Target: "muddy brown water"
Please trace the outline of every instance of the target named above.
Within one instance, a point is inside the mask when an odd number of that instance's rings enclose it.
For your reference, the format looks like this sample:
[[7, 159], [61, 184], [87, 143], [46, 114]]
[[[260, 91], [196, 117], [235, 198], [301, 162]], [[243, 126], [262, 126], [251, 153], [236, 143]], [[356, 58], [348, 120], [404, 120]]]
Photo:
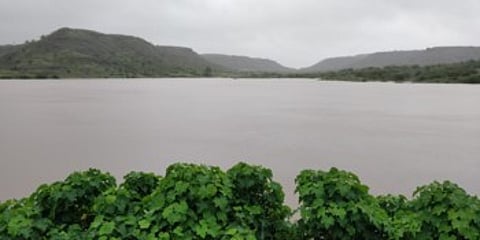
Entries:
[[295, 176], [303, 169], [327, 169], [333, 166], [355, 172], [374, 194], [391, 193], [411, 194], [417, 186], [436, 180], [452, 180], [472, 194], [480, 194], [480, 85], [444, 84], [412, 84], [328, 82], [300, 79], [252, 79], [244, 80], [222, 79], [131, 79], [101, 80], [0, 80], [0, 200], [26, 196], [41, 184], [63, 179], [71, 172], [92, 167], [111, 172], [120, 181], [122, 176], [132, 170], [154, 172], [162, 175], [168, 165], [177, 162], [189, 162], [220, 166], [225, 169], [240, 161], [259, 164], [272, 169], [276, 180], [282, 183], [287, 196], [287, 203], [294, 206], [297, 201], [293, 193]]

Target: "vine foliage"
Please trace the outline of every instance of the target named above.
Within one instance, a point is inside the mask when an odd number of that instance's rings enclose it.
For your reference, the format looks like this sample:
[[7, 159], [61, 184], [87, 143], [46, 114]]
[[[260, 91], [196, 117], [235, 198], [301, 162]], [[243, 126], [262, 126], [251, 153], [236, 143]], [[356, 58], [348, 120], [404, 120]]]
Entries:
[[280, 184], [275, 181], [271, 170], [264, 167], [240, 163], [225, 171], [217, 167], [182, 163], [177, 163], [168, 167], [164, 176], [159, 176], [153, 173], [135, 172], [128, 173], [121, 184], [117, 185], [114, 176], [95, 169], [72, 173], [65, 180], [42, 185], [28, 197], [17, 200], [10, 200], [0, 203], [0, 239], [7, 240], [173, 240], [193, 239], [220, 240], [338, 240], [365, 239], [382, 240], [480, 240], [480, 200], [452, 182], [435, 182], [417, 188], [410, 199], [401, 195], [372, 196], [367, 188], [354, 173], [334, 168], [327, 170], [304, 170], [295, 179], [299, 205], [293, 212], [284, 202], [284, 193]]

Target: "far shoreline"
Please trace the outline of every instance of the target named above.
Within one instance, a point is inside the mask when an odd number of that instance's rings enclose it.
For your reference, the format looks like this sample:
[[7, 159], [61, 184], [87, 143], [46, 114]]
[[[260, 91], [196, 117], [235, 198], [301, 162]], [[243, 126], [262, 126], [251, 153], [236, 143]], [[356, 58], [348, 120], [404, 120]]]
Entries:
[[61, 78], [0, 78], [0, 82], [15, 81], [62, 81], [94, 81], [111, 80], [115, 81], [136, 80], [208, 80], [223, 80], [238, 81], [243, 80], [247, 81], [256, 80], [272, 80], [276, 81], [281, 80], [306, 80], [319, 82], [326, 83], [356, 83], [360, 84], [365, 83], [376, 83], [399, 84], [411, 84], [448, 85], [478, 85], [478, 83], [458, 82], [452, 82], [444, 81], [446, 82], [431, 81], [417, 82], [413, 81], [375, 80], [364, 80], [360, 81], [356, 80], [330, 79], [325, 79], [313, 77], [226, 77], [221, 76], [217, 77], [128, 77], [124, 78], [114, 77], [110, 78], [94, 77], [89, 77], [81, 78], [83, 77]]

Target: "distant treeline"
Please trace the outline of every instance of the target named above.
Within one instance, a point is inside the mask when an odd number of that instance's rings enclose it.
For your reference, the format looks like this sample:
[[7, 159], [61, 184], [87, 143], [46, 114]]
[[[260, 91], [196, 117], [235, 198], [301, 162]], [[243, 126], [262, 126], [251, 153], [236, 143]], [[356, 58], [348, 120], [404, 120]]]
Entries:
[[323, 79], [333, 79], [353, 81], [370, 81], [368, 80], [381, 81], [410, 82], [423, 82], [446, 83], [480, 83], [480, 61], [468, 61], [468, 62], [449, 64], [426, 66], [391, 66], [380, 68], [375, 67], [360, 69], [348, 69], [339, 71], [320, 73], [319, 76]]
[[411, 66], [398, 66], [374, 67], [359, 69], [349, 69], [312, 74], [294, 74], [298, 77], [318, 77], [322, 79], [329, 80], [363, 81], [384, 81], [407, 82], [443, 83], [480, 83], [480, 61], [469, 61], [467, 62], [426, 66], [419, 66], [415, 65]]
[[[367, 81], [424, 82], [459, 83], [480, 83], [480, 47], [446, 47], [429, 49], [420, 51], [388, 52], [341, 58], [327, 59], [311, 67], [297, 70], [285, 67], [274, 61], [265, 59], [214, 54], [201, 55], [187, 47], [158, 46], [138, 37], [114, 34], [105, 34], [89, 30], [65, 28], [61, 28], [39, 39], [16, 45], [0, 45], [0, 79], [88, 78], [126, 78], [201, 77], [256, 78], [318, 78], [328, 80]], [[451, 62], [448, 64], [430, 65], [435, 62]], [[459, 62], [467, 59], [478, 59], [475, 61]], [[345, 69], [330, 71], [327, 69]], [[404, 65], [411, 63], [411, 67]], [[366, 66], [378, 66], [364, 68]], [[392, 65], [385, 67], [379, 66]]]
[[426, 66], [410, 65], [412, 66], [397, 66], [375, 67], [356, 69], [347, 69], [336, 71], [309, 73], [296, 72], [292, 73], [244, 73], [234, 76], [240, 78], [316, 78], [324, 80], [359, 81], [357, 82], [374, 81], [412, 82], [427, 83], [480, 83], [480, 61], [467, 61], [467, 62]]

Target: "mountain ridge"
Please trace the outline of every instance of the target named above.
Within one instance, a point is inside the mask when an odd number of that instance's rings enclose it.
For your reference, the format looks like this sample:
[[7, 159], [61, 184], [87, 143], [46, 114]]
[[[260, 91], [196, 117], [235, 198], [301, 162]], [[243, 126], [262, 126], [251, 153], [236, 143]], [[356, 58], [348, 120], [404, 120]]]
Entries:
[[138, 37], [115, 34], [106, 34], [90, 30], [66, 28], [61, 28], [46, 36], [42, 36], [40, 40], [28, 42], [21, 45], [0, 48], [0, 74], [23, 75], [35, 77], [150, 77], [177, 76], [201, 76], [206, 69], [223, 70], [220, 66], [208, 62], [190, 48], [169, 46], [158, 46]]
[[309, 67], [300, 69], [301, 72], [317, 72], [334, 71], [346, 69], [358, 69], [372, 67], [401, 66], [416, 65], [423, 66], [454, 63], [465, 62], [471, 60], [480, 60], [480, 47], [470, 46], [440, 46], [423, 49], [424, 50], [408, 50], [386, 51], [363, 54], [358, 55], [327, 58]]
[[417, 50], [386, 51], [355, 55], [330, 58], [325, 59], [309, 67], [298, 69], [290, 68], [282, 65], [275, 61], [266, 58], [210, 53], [212, 54], [199, 54], [189, 47], [166, 46], [156, 45], [138, 37], [119, 34], [107, 34], [91, 30], [68, 28], [61, 28], [37, 40], [29, 41], [22, 44], [14, 45], [0, 45], [0, 78], [99, 78], [152, 77], [207, 77], [211, 76], [234, 77], [313, 77], [317, 73], [336, 71], [349, 69], [378, 68], [393, 66], [430, 66], [466, 62], [472, 60], [480, 60], [480, 47], [470, 46], [443, 46]]
[[246, 56], [233, 55], [219, 54], [209, 53], [200, 55], [206, 59], [206, 60], [218, 65], [237, 71], [242, 72], [280, 72], [284, 73], [291, 72], [295, 71], [295, 69], [284, 66], [273, 60], [265, 58], [252, 57]]

